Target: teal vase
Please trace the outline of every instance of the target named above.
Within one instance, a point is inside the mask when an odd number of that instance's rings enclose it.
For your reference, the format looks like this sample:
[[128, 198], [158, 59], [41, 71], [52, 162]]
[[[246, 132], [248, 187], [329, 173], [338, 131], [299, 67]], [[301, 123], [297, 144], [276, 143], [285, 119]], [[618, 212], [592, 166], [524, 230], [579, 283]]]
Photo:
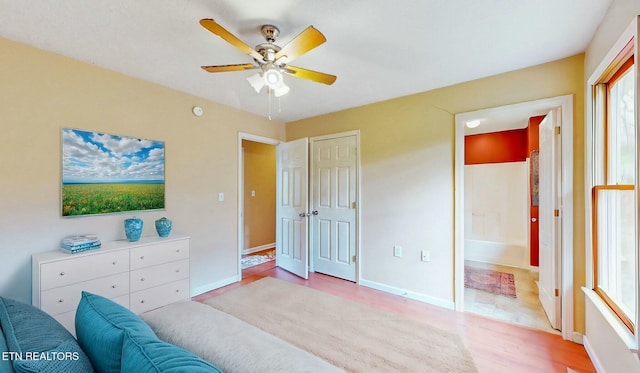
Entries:
[[125, 233], [128, 240], [132, 242], [139, 240], [143, 229], [143, 222], [141, 218], [132, 217], [134, 218], [125, 219], [124, 223]]
[[163, 217], [155, 221], [155, 227], [157, 232], [160, 237], [168, 237], [171, 231], [172, 227], [172, 222], [171, 220], [166, 218], [167, 217]]

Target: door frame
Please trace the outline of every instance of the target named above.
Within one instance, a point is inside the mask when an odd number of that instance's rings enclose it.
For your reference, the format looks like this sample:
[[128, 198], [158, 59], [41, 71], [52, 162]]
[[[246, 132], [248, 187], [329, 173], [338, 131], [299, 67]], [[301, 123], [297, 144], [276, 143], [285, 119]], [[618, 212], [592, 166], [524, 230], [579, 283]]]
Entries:
[[[357, 159], [356, 166], [356, 203], [355, 226], [356, 233], [355, 246], [356, 263], [355, 270], [355, 283], [360, 284], [361, 265], [362, 261], [360, 248], [361, 240], [361, 231], [360, 227], [361, 215], [361, 184], [361, 155], [360, 130], [351, 130], [353, 131], [348, 131], [312, 137], [309, 138], [310, 151], [313, 147], [312, 144], [317, 141], [333, 139], [351, 136], [356, 136], [356, 155]], [[309, 272], [315, 272], [314, 265], [313, 255], [311, 255], [312, 247], [310, 246], [310, 253]], [[310, 243], [313, 239], [313, 232], [311, 228], [309, 231], [309, 237]], [[311, 211], [315, 208], [310, 204], [309, 207]], [[309, 163], [310, 168], [312, 167], [312, 163], [310, 158]], [[312, 174], [312, 170], [310, 169], [309, 174], [310, 176]], [[312, 180], [309, 180], [309, 185], [311, 185]], [[309, 197], [312, 195], [309, 192]]]
[[542, 114], [546, 114], [550, 109], [561, 108], [561, 184], [562, 204], [560, 208], [562, 216], [561, 241], [561, 293], [562, 315], [561, 326], [563, 339], [581, 343], [581, 336], [574, 332], [574, 309], [573, 252], [573, 157], [573, 94], [555, 97], [457, 114], [455, 116], [454, 205], [454, 302], [456, 311], [464, 311], [464, 158], [464, 130], [466, 121], [506, 110], [523, 110], [528, 109], [537, 111]]
[[244, 240], [244, 207], [245, 203], [244, 198], [244, 159], [242, 141], [246, 140], [276, 146], [283, 141], [277, 139], [241, 132], [239, 132], [238, 137], [238, 219], [238, 235], [237, 240], [238, 244], [237, 248], [238, 258], [238, 281], [242, 280], [242, 265], [241, 261], [243, 252]]

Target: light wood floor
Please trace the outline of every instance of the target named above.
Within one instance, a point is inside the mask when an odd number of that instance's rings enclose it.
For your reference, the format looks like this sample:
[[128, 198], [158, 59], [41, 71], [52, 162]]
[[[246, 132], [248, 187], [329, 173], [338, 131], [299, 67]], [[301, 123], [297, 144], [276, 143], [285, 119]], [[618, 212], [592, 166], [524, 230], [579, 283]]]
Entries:
[[551, 327], [539, 299], [537, 285], [538, 273], [524, 269], [470, 261], [465, 261], [465, 265], [471, 267], [494, 270], [514, 274], [516, 298], [511, 298], [465, 287], [464, 300], [464, 307], [465, 311], [474, 313], [491, 318], [520, 325], [527, 326], [556, 334], [561, 333]]
[[307, 281], [277, 267], [271, 262], [251, 268], [249, 272], [243, 272], [243, 281], [194, 297], [195, 301], [202, 301], [268, 276], [299, 284], [392, 312], [411, 317], [458, 334], [472, 355], [480, 373], [523, 372], [565, 373], [570, 369], [579, 372], [596, 372], [587, 355], [583, 346], [564, 340], [558, 335], [530, 328], [502, 322], [466, 312], [457, 312], [379, 291], [321, 274], [311, 273]]

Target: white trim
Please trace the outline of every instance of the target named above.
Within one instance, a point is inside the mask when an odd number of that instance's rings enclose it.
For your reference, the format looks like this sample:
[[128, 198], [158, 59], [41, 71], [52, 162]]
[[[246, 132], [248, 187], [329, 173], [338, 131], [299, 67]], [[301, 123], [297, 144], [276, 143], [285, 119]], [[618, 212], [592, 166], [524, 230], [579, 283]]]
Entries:
[[588, 340], [587, 336], [583, 336], [583, 344], [586, 351], [594, 367], [598, 373], [606, 373], [605, 369], [603, 368], [602, 364], [595, 353]]
[[277, 245], [276, 244], [275, 242], [271, 243], [270, 243], [251, 248], [242, 250], [242, 254], [245, 255], [249, 254], [268, 249], [273, 248]]
[[594, 306], [600, 313], [607, 322], [618, 337], [626, 346], [630, 351], [638, 350], [638, 346], [634, 336], [620, 319], [603, 300], [594, 290], [583, 287], [582, 289], [585, 296]]
[[238, 132], [238, 215], [237, 227], [238, 233], [237, 239], [238, 245], [237, 249], [238, 257], [237, 264], [238, 262], [238, 273], [237, 277], [239, 282], [242, 278], [242, 269], [241, 260], [244, 249], [244, 218], [243, 214], [244, 208], [244, 159], [242, 141], [245, 140], [277, 146], [281, 141], [276, 139], [260, 136], [242, 132]]
[[638, 27], [637, 20], [638, 17], [634, 17], [631, 23], [627, 27], [615, 43], [613, 44], [608, 52], [595, 69], [587, 81], [588, 88], [596, 84], [602, 77], [602, 76], [629, 41], [634, 38], [636, 32]]
[[240, 275], [236, 275], [238, 276], [233, 276], [211, 283], [194, 288], [191, 289], [191, 298], [201, 294], [223, 287], [241, 280]]
[[539, 109], [541, 113], [546, 113], [551, 109], [560, 107], [562, 112], [561, 121], [562, 144], [561, 167], [562, 180], [561, 184], [562, 192], [562, 231], [561, 235], [562, 247], [562, 270], [561, 277], [562, 299], [562, 337], [567, 340], [572, 340], [574, 331], [573, 274], [573, 153], [573, 95], [566, 95], [544, 99], [459, 114], [455, 114], [455, 149], [454, 188], [455, 192], [454, 201], [454, 267], [455, 271], [454, 282], [454, 298], [455, 310], [464, 311], [464, 128], [465, 122], [473, 117], [486, 116], [502, 110], [518, 110], [526, 108], [532, 108]]
[[448, 309], [453, 310], [455, 307], [454, 303], [446, 299], [432, 297], [424, 294], [403, 289], [372, 281], [361, 279], [359, 284], [363, 286], [400, 296], [419, 301], [425, 303], [441, 307]]
[[[583, 289], [586, 294], [590, 295], [594, 286], [593, 276], [594, 266], [592, 255], [592, 223], [591, 219], [592, 211], [591, 190], [597, 183], [597, 176], [594, 171], [599, 164], [595, 150], [598, 145], [595, 141], [597, 126], [595, 122], [594, 91], [597, 83], [601, 81], [606, 71], [630, 40], [635, 38], [634, 53], [636, 59], [634, 68], [636, 96], [638, 96], [640, 85], [640, 77], [637, 73], [639, 69], [638, 64], [640, 24], [640, 15], [636, 15], [588, 78], [586, 88], [586, 113], [585, 130], [586, 134], [585, 145], [585, 230], [585, 256], [586, 288]], [[620, 335], [619, 328], [619, 317], [611, 318], [611, 311], [608, 306], [604, 307], [599, 307], [603, 302], [598, 295], [594, 295], [594, 303], [607, 319], [612, 329]], [[640, 99], [636, 97], [635, 116], [636, 114], [636, 143], [640, 144], [640, 107], [638, 103]], [[636, 203], [639, 209], [640, 191], [638, 177], [640, 173], [640, 162], [636, 150], [636, 179], [635, 183], [636, 191]], [[640, 244], [638, 234], [640, 227], [640, 213], [637, 209], [636, 214], [636, 242], [636, 251]], [[636, 312], [635, 324], [636, 332], [640, 323], [640, 312]], [[636, 307], [640, 310], [640, 289], [636, 295]], [[640, 346], [640, 332], [634, 338], [634, 346]], [[638, 255], [636, 266], [636, 273], [640, 273], [640, 255]], [[636, 351], [636, 355], [640, 358], [640, 351]]]

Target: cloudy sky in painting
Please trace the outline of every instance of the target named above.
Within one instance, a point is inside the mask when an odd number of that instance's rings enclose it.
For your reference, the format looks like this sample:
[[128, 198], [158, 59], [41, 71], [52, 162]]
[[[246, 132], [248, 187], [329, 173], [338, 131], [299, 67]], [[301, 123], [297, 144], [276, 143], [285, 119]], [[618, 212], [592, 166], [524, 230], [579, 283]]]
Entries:
[[70, 129], [64, 129], [62, 135], [62, 183], [93, 183], [114, 182], [149, 181], [164, 181], [164, 143], [155, 141]]

